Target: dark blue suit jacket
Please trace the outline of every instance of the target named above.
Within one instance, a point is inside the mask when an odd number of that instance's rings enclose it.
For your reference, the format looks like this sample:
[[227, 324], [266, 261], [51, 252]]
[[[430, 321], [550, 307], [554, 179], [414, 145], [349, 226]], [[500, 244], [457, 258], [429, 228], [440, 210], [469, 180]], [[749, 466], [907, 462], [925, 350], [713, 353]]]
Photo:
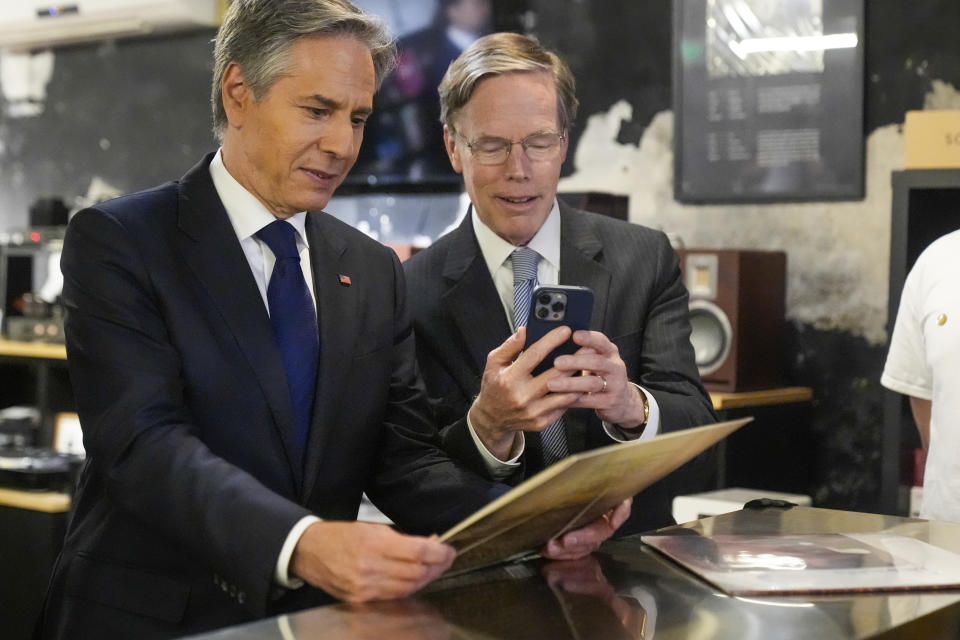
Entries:
[[363, 490], [403, 529], [419, 533], [441, 532], [506, 490], [458, 467], [440, 452], [416, 371], [412, 333], [406, 311], [403, 273], [394, 252], [322, 212], [309, 213], [307, 227], [320, 327], [321, 356], [314, 412], [304, 469], [289, 463], [293, 412], [282, 363], [256, 283], [209, 175], [210, 155], [177, 182], [101, 204], [78, 213], [69, 225], [62, 259], [68, 359], [88, 456], [81, 476], [65, 546], [53, 573], [43, 625], [44, 637], [169, 637], [221, 626], [324, 600], [320, 591], [306, 588], [276, 601], [272, 578], [281, 546], [295, 522], [309, 513], [335, 520], [354, 520]]

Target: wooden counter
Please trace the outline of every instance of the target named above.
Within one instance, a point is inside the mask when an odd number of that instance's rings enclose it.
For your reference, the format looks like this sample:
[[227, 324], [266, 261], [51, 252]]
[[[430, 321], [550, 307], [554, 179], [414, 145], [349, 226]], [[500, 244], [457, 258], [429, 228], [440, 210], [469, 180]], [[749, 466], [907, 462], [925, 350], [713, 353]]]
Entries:
[[[733, 486], [762, 487], [790, 493], [810, 494], [809, 465], [798, 465], [797, 451], [805, 451], [801, 444], [810, 442], [807, 420], [799, 409], [809, 410], [809, 403], [813, 398], [813, 390], [808, 387], [783, 387], [739, 392], [709, 392], [713, 407], [723, 420], [752, 415], [757, 419], [750, 429], [722, 441], [717, 446], [716, 490]], [[749, 451], [768, 451], [767, 459], [757, 460]], [[785, 439], [783, 433], [793, 433]]]
[[68, 511], [70, 506], [70, 496], [64, 493], [44, 491], [28, 491], [4, 488], [0, 488], [0, 506], [31, 510], [49, 513], [62, 513]]
[[11, 341], [6, 339], [0, 338], [0, 356], [46, 359], [51, 360], [66, 360], [66, 350], [63, 344], [39, 342], [31, 342]]
[[784, 387], [778, 388], [741, 392], [710, 392], [713, 407], [716, 411], [748, 407], [776, 405], [810, 401], [813, 397], [813, 390], [808, 387]]

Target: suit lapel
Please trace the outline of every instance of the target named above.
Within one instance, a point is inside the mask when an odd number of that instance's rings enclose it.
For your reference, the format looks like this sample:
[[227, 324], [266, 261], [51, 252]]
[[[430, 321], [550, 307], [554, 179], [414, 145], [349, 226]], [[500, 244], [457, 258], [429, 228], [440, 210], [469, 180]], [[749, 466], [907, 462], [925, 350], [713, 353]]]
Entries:
[[[603, 331], [609, 301], [609, 292], [612, 273], [602, 262], [602, 243], [589, 223], [589, 217], [582, 212], [567, 206], [561, 200], [559, 204], [561, 216], [561, 251], [559, 280], [561, 284], [584, 286], [590, 287], [594, 293], [594, 304], [591, 320], [591, 329]], [[567, 411], [565, 419], [565, 428], [569, 450], [573, 452], [585, 450], [586, 446], [586, 434], [587, 424], [592, 416], [592, 412], [578, 411]]]
[[356, 278], [359, 274], [346, 272], [342, 267], [342, 260], [347, 250], [347, 243], [328, 222], [326, 213], [312, 212], [307, 215], [307, 229], [320, 331], [320, 361], [309, 440], [306, 452], [304, 496], [310, 496], [318, 477], [322, 456], [330, 430], [336, 419], [335, 412], [345, 391], [342, 387], [343, 371], [349, 367], [357, 334], [353, 319], [357, 311], [357, 287], [342, 286], [339, 281], [340, 274]]
[[591, 329], [602, 331], [607, 312], [608, 298], [612, 272], [603, 262], [602, 243], [589, 223], [589, 218], [583, 213], [560, 202], [561, 224], [561, 264], [559, 278], [560, 284], [584, 286], [590, 287], [594, 294], [594, 304], [591, 320]]
[[510, 334], [510, 328], [500, 299], [475, 237], [472, 226], [472, 217], [469, 211], [463, 222], [453, 233], [442, 274], [450, 286], [442, 297], [442, 306], [452, 319], [470, 355], [473, 375], [478, 375], [483, 371], [488, 353], [503, 342]]
[[185, 175], [180, 184], [179, 201], [179, 226], [182, 232], [177, 238], [178, 248], [184, 260], [210, 296], [233, 335], [238, 347], [248, 362], [273, 414], [274, 422], [283, 443], [292, 474], [291, 481], [294, 487], [299, 487], [302, 473], [299, 464], [294, 463], [294, 450], [290, 442], [294, 417], [284, 367], [273, 337], [266, 309], [248, 263], [224, 208], [215, 190], [208, 170], [211, 154]]

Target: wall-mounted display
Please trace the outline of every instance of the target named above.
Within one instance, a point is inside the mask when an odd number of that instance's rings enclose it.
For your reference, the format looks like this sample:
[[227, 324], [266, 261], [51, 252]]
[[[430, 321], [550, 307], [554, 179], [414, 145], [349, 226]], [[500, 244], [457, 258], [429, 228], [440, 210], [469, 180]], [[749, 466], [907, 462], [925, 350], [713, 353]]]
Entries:
[[462, 179], [451, 169], [443, 144], [437, 88], [450, 62], [477, 38], [495, 30], [515, 30], [514, 21], [517, 12], [513, 5], [502, 0], [354, 0], [360, 8], [384, 18], [388, 28], [397, 39], [398, 55], [397, 67], [385, 80], [374, 101], [374, 113], [367, 123], [362, 148], [356, 164], [346, 179], [339, 193], [376, 190], [401, 191], [459, 191]]
[[862, 199], [864, 175], [863, 126], [864, 0], [674, 0], [675, 197], [685, 202], [733, 202]]

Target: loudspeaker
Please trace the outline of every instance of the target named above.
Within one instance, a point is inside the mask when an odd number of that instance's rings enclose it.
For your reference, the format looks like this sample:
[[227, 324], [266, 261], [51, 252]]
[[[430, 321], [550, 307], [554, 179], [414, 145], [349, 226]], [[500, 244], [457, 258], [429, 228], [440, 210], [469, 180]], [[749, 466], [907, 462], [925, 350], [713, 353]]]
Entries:
[[686, 288], [690, 295], [691, 339], [702, 381], [707, 389], [726, 392], [752, 390], [781, 386], [783, 381], [786, 256], [784, 252], [701, 249], [677, 249]]

